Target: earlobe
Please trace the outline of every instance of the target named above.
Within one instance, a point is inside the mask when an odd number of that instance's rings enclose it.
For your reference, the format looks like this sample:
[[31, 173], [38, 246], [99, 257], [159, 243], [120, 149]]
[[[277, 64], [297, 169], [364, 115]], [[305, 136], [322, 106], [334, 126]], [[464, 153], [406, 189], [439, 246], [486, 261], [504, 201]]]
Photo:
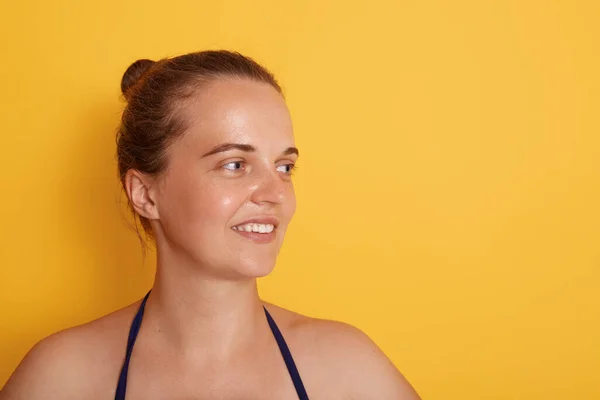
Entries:
[[125, 188], [131, 204], [136, 213], [145, 218], [151, 220], [158, 219], [158, 209], [151, 193], [152, 183], [152, 179], [146, 175], [135, 170], [129, 170], [126, 175], [125, 180]]

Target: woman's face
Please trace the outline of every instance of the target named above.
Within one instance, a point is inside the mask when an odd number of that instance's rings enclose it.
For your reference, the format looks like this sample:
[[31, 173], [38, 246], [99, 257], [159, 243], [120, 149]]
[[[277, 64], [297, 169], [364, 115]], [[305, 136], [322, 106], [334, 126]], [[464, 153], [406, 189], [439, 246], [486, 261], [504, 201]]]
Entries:
[[273, 268], [288, 225], [295, 211], [296, 204], [291, 173], [298, 156], [295, 146], [291, 119], [283, 97], [270, 85], [246, 79], [218, 80], [204, 86], [181, 110], [189, 123], [189, 129], [167, 149], [167, 170], [158, 178], [155, 194], [159, 220], [155, 220], [161, 233], [157, 238], [159, 251], [163, 248], [200, 266], [209, 274], [233, 279], [263, 276], [269, 273]]

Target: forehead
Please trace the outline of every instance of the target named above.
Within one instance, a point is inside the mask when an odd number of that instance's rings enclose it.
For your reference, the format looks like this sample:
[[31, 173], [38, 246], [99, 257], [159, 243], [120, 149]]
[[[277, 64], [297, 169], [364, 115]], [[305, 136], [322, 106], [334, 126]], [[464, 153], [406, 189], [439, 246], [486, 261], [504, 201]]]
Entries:
[[268, 84], [247, 79], [230, 78], [218, 80], [202, 85], [188, 101], [183, 105], [182, 116], [189, 121], [189, 128], [182, 139], [182, 146], [189, 146], [199, 150], [213, 147], [224, 142], [251, 144], [259, 149], [278, 151], [293, 145], [293, 130], [290, 115], [283, 96], [275, 89]]

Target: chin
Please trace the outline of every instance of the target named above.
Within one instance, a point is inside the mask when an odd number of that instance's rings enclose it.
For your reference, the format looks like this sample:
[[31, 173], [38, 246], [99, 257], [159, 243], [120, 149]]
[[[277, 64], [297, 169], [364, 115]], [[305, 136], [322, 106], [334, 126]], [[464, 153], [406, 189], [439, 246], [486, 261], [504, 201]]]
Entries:
[[266, 245], [256, 245], [254, 244], [248, 247], [245, 246], [239, 249], [235, 258], [235, 261], [230, 265], [237, 275], [246, 278], [259, 278], [267, 276], [274, 270], [279, 253], [280, 247], [279, 243], [271, 243]]
[[235, 269], [237, 273], [243, 277], [251, 279], [264, 277], [270, 274], [274, 270], [275, 264], [275, 260], [243, 260]]

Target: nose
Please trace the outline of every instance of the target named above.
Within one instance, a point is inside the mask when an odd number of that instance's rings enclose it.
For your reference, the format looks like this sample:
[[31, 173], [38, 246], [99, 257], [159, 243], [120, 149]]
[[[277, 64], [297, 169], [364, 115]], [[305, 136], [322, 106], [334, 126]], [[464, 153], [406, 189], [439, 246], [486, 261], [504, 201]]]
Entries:
[[281, 177], [279, 172], [272, 165], [271, 168], [262, 168], [258, 171], [251, 189], [251, 201], [256, 204], [271, 204], [278, 205], [284, 203], [287, 199], [290, 188], [291, 182], [287, 181]]

